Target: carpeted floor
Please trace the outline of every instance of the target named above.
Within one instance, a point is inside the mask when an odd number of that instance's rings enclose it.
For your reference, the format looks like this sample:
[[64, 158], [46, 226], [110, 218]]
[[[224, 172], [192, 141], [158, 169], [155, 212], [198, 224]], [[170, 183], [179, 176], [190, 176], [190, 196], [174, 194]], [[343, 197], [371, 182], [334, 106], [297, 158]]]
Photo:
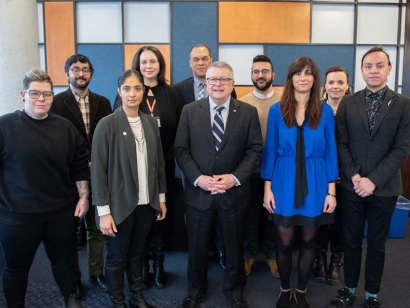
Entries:
[[[408, 220], [405, 238], [401, 239], [388, 239], [385, 268], [382, 289], [378, 297], [384, 308], [410, 308], [409, 288], [410, 284], [410, 268], [409, 264], [410, 254], [410, 220]], [[187, 252], [168, 252], [166, 258], [166, 269], [169, 275], [169, 283], [167, 288], [159, 290], [153, 287], [144, 292], [147, 300], [156, 307], [170, 308], [179, 306], [186, 294], [186, 280]], [[51, 274], [49, 263], [42, 246], [40, 246], [30, 273], [26, 302], [26, 308], [53, 307], [61, 307], [61, 298]], [[263, 255], [259, 254], [251, 274], [248, 277], [244, 294], [251, 308], [262, 308], [275, 307], [281, 281], [270, 274], [265, 264]], [[222, 292], [222, 279], [223, 275], [214, 259], [210, 255], [208, 276], [209, 286], [208, 294], [201, 307], [218, 308], [230, 307], [225, 301]], [[84, 308], [110, 307], [108, 295], [97, 292], [94, 286], [89, 283], [86, 268], [86, 250], [84, 246], [79, 252], [80, 259], [83, 276], [83, 282], [87, 295], [82, 302]], [[335, 286], [315, 283], [312, 279], [308, 286], [308, 298], [312, 307], [327, 307], [337, 290], [343, 286], [342, 282]], [[364, 302], [363, 279], [363, 274], [360, 280], [355, 307], [362, 307]], [[296, 282], [297, 250], [294, 254], [293, 277], [293, 286]], [[0, 307], [6, 307], [2, 288], [0, 288]], [[362, 246], [366, 251], [366, 239]], [[0, 268], [4, 267], [0, 256]]]

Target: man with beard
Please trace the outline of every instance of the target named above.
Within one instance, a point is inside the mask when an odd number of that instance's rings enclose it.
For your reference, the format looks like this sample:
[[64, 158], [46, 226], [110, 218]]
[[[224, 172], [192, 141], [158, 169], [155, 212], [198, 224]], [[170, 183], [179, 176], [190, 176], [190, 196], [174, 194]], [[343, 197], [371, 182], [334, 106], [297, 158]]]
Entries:
[[[275, 75], [273, 66], [270, 59], [264, 55], [257, 55], [253, 60], [251, 72], [251, 78], [255, 87], [252, 92], [239, 99], [257, 108], [263, 136], [263, 140], [265, 140], [268, 113], [271, 105], [279, 101], [282, 94], [273, 89], [272, 84]], [[263, 201], [264, 193], [264, 182], [260, 175], [260, 168], [258, 167], [255, 171], [251, 180], [251, 197], [250, 204], [247, 208], [244, 241], [245, 276], [249, 275], [253, 266], [258, 248], [258, 237], [259, 223]], [[263, 219], [265, 227], [264, 242], [264, 250], [267, 264], [273, 276], [279, 277], [278, 267], [276, 261], [275, 228], [273, 220]], [[261, 214], [265, 216], [265, 211]]]
[[[65, 63], [65, 71], [69, 85], [67, 90], [54, 96], [50, 112], [57, 114], [67, 119], [74, 124], [85, 140], [87, 149], [89, 153], [89, 167], [91, 167], [90, 159], [93, 135], [96, 127], [100, 119], [112, 113], [110, 101], [105, 97], [92, 92], [88, 88], [94, 72], [93, 67], [88, 57], [80, 54], [76, 54], [68, 58]], [[103, 255], [104, 237], [96, 225], [95, 216], [95, 207], [91, 207], [85, 217], [85, 223], [87, 234], [87, 245], [89, 276], [89, 281], [95, 285], [101, 292], [106, 292], [107, 290], [103, 273], [104, 257]], [[75, 251], [75, 258], [77, 267], [76, 282], [77, 291], [76, 294], [77, 298], [82, 298], [81, 273], [78, 262], [78, 255]], [[91, 194], [91, 184], [90, 186], [90, 197], [89, 204], [92, 205]]]

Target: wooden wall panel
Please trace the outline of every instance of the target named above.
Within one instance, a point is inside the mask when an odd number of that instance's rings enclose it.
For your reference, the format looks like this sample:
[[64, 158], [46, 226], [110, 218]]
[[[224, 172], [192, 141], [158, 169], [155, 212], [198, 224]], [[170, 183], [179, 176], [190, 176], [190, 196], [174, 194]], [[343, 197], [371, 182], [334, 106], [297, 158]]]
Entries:
[[45, 2], [44, 5], [45, 39], [45, 43], [47, 47], [46, 52], [47, 71], [55, 85], [67, 85], [67, 79], [64, 70], [64, 66], [66, 59], [75, 53], [74, 26], [74, 16], [73, 11], [74, 2]]
[[[147, 45], [145, 44], [127, 44], [125, 45], [124, 46], [124, 70], [126, 69], [130, 69], [132, 64], [132, 61], [137, 50], [142, 47]], [[171, 77], [170, 70], [171, 72], [170, 50], [170, 45], [166, 45], [162, 44], [160, 45], [150, 45], [159, 49], [162, 54], [164, 57], [166, 64], [166, 78], [169, 82], [171, 85]]]
[[219, 2], [219, 43], [309, 43], [310, 39], [310, 3], [262, 2]]
[[[254, 87], [252, 86], [235, 86], [235, 90], [237, 94], [237, 98], [239, 99], [245, 95], [253, 91]], [[283, 87], [280, 87], [274, 86], [275, 91], [283, 92]]]

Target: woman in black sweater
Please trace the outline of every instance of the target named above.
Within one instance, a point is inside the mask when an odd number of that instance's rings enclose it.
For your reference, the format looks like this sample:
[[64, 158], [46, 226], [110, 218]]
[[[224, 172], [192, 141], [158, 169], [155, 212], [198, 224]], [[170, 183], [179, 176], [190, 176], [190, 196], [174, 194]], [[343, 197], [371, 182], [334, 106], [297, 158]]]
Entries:
[[0, 240], [5, 260], [5, 268], [3, 276], [3, 289], [8, 307], [18, 308], [24, 306], [28, 280], [28, 274], [38, 247], [42, 241], [51, 262], [53, 275], [63, 297], [63, 307], [81, 307], [75, 296], [76, 289], [75, 285], [74, 254], [76, 250], [76, 229], [78, 217], [84, 216], [88, 209], [88, 156], [83, 138], [69, 121], [61, 117], [48, 113], [53, 99], [53, 85], [48, 75], [42, 69], [34, 68], [26, 72], [21, 93], [24, 104], [24, 110], [0, 116]]

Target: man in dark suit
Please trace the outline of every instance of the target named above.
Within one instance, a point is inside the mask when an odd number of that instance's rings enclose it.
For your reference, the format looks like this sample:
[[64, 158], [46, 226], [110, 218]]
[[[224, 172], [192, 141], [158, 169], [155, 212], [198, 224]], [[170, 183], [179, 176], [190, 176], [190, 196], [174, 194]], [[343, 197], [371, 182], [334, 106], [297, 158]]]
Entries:
[[[189, 60], [189, 64], [192, 70], [193, 76], [174, 84], [173, 87], [179, 92], [183, 105], [193, 102], [201, 98], [207, 97], [208, 95], [205, 82], [206, 74], [208, 68], [212, 63], [212, 59], [211, 52], [210, 48], [206, 45], [202, 44], [197, 44], [192, 47], [190, 53]], [[236, 94], [235, 89], [232, 89], [231, 97], [235, 98], [237, 97]], [[203, 94], [200, 92], [203, 87]]]
[[[207, 70], [212, 63], [211, 50], [206, 44], [196, 44], [190, 49], [189, 64], [192, 70], [193, 76], [175, 84], [173, 86], [179, 93], [183, 105], [190, 103], [203, 98], [208, 97], [208, 92], [206, 86], [206, 74]], [[215, 225], [215, 243], [219, 265], [223, 271], [225, 269], [226, 257], [223, 237], [222, 237], [219, 225], [217, 222]], [[236, 98], [236, 93], [234, 88], [231, 93], [232, 98]], [[181, 173], [182, 180], [184, 183], [184, 175]]]
[[261, 158], [262, 144], [261, 130], [256, 108], [230, 97], [234, 83], [233, 70], [227, 62], [215, 62], [209, 67], [206, 75], [209, 97], [184, 106], [176, 136], [175, 151], [177, 162], [186, 176], [184, 200], [186, 204], [186, 213], [189, 253], [188, 258], [188, 296], [184, 299], [182, 307], [197, 307], [207, 292], [207, 257], [208, 245], [215, 219], [219, 220], [226, 247], [226, 269], [224, 273], [223, 286], [224, 295], [232, 307], [249, 307], [242, 296], [245, 280], [243, 257], [243, 245], [244, 211], [250, 191], [250, 179]]
[[[58, 94], [54, 97], [50, 112], [57, 114], [67, 119], [74, 124], [74, 125], [86, 141], [86, 147], [91, 155], [91, 150], [93, 135], [96, 127], [100, 119], [112, 113], [112, 109], [109, 100], [103, 96], [97, 94], [90, 91], [88, 87], [93, 75], [93, 67], [88, 57], [80, 54], [76, 54], [67, 59], [65, 65], [65, 71], [69, 85], [69, 88], [64, 92]], [[106, 292], [107, 290], [103, 273], [104, 257], [103, 253], [104, 237], [100, 231], [96, 226], [95, 217], [95, 207], [91, 207], [85, 217], [85, 223], [87, 232], [89, 279], [101, 292]], [[77, 298], [82, 297], [81, 273], [78, 264], [78, 256], [76, 252], [77, 274]], [[92, 166], [90, 161], [89, 166]], [[92, 199], [89, 203], [92, 204]]]
[[377, 294], [380, 289], [385, 257], [385, 245], [387, 238], [391, 219], [398, 196], [402, 191], [400, 169], [410, 152], [410, 99], [391, 90], [387, 86], [387, 78], [391, 71], [391, 64], [388, 54], [380, 47], [374, 47], [365, 53], [361, 62], [362, 75], [366, 83], [366, 88], [352, 95], [345, 96], [340, 103], [336, 117], [336, 131], [341, 172], [341, 204], [343, 216], [344, 246], [344, 270], [345, 286], [331, 302], [330, 307], [335, 308], [349, 306], [353, 304], [360, 274], [363, 236], [366, 218], [368, 222], [366, 266], [365, 273], [366, 307], [376, 308], [381, 306], [377, 299]]

